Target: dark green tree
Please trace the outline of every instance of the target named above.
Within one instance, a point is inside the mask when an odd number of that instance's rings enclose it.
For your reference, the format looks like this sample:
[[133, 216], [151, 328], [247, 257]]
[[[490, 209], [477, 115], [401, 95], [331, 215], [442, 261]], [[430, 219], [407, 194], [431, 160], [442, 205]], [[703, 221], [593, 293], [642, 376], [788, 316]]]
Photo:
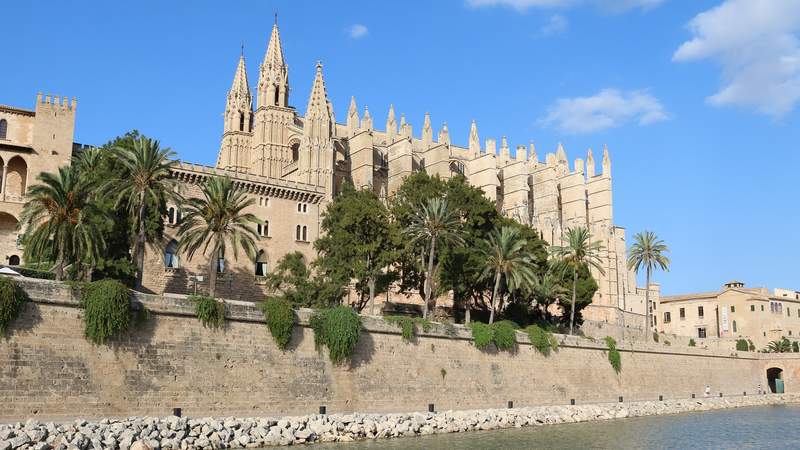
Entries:
[[603, 269], [601, 263], [599, 253], [603, 247], [601, 241], [593, 241], [591, 233], [585, 227], [569, 228], [566, 234], [567, 245], [551, 247], [551, 251], [563, 266], [565, 270], [572, 273], [572, 297], [571, 304], [569, 333], [573, 335], [574, 331], [575, 315], [576, 311], [578, 282], [579, 272], [582, 266], [591, 266], [603, 274]]
[[339, 304], [344, 294], [346, 285], [350, 279], [336, 279], [318, 272], [314, 274], [305, 264], [303, 255], [299, 252], [293, 252], [287, 254], [279, 261], [274, 270], [266, 276], [266, 285], [271, 298], [280, 298], [287, 301], [295, 308], [305, 307], [316, 308], [328, 308]]
[[355, 307], [360, 311], [369, 303], [373, 315], [375, 295], [387, 291], [391, 274], [389, 267], [395, 260], [396, 250], [400, 240], [396, 226], [391, 222], [387, 208], [373, 192], [365, 189], [357, 190], [350, 184], [345, 184], [342, 191], [327, 208], [323, 215], [322, 227], [322, 236], [314, 244], [319, 256], [315, 263], [318, 270], [334, 279], [354, 280], [359, 297]]

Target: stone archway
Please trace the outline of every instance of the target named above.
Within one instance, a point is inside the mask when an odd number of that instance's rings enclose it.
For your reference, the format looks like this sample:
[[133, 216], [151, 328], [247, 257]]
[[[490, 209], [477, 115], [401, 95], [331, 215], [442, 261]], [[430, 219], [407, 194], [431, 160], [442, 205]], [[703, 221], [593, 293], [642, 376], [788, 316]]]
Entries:
[[785, 391], [783, 376], [783, 370], [778, 367], [772, 367], [767, 369], [767, 378], [769, 389], [771, 393], [784, 393]]
[[14, 216], [5, 212], [0, 212], [0, 259], [0, 264], [9, 264], [12, 256], [20, 254], [16, 244], [17, 236], [17, 231], [16, 229], [18, 221]]
[[7, 198], [10, 197], [20, 199], [21, 201], [26, 191], [27, 183], [27, 177], [28, 169], [27, 164], [23, 158], [19, 156], [15, 156], [8, 161], [6, 171], [6, 179], [4, 180], [5, 194]]

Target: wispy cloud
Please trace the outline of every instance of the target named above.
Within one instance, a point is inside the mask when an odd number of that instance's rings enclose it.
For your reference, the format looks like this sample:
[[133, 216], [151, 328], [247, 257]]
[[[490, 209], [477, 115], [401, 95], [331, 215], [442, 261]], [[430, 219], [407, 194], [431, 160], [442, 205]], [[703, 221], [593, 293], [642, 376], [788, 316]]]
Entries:
[[561, 98], [548, 108], [547, 115], [539, 120], [540, 125], [547, 127], [554, 127], [563, 132], [577, 134], [595, 132], [620, 126], [633, 120], [640, 125], [648, 125], [668, 118], [664, 108], [658, 100], [646, 91], [638, 91], [622, 92], [616, 89], [605, 89], [592, 96], [586, 97]]
[[708, 103], [717, 106], [735, 105], [753, 108], [762, 113], [778, 118], [794, 109], [800, 99], [800, 43], [797, 35], [800, 30], [800, 3], [796, 0], [727, 0], [720, 5], [697, 15], [689, 23], [688, 27], [694, 37], [684, 43], [674, 52], [673, 60], [677, 62], [708, 60], [713, 61], [721, 67], [723, 81], [719, 91], [707, 98]]
[[354, 24], [347, 28], [347, 32], [349, 36], [353, 39], [359, 39], [364, 37], [368, 35], [369, 31], [365, 25], [361, 24]]
[[645, 9], [657, 6], [666, 0], [466, 0], [466, 4], [471, 7], [480, 7], [503, 6], [510, 7], [517, 10], [522, 11], [532, 8], [564, 8], [583, 5], [589, 5], [613, 11], [623, 11], [636, 8], [640, 8]]
[[568, 26], [568, 22], [567, 18], [562, 15], [558, 14], [554, 14], [548, 18], [548, 20], [545, 24], [540, 31], [540, 36], [551, 36], [561, 34], [567, 30]]

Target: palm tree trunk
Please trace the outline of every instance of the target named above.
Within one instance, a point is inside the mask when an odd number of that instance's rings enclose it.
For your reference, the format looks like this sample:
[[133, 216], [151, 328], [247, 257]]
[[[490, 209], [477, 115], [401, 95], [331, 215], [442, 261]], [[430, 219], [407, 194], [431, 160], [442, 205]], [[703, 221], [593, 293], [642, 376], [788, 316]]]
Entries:
[[423, 318], [427, 320], [428, 311], [430, 300], [432, 296], [433, 284], [432, 280], [433, 274], [433, 265], [436, 242], [436, 237], [432, 235], [431, 240], [431, 247], [429, 255], [428, 265], [426, 277], [426, 281], [425, 304], [423, 310]]
[[572, 299], [570, 319], [570, 335], [574, 335], [574, 326], [575, 310], [576, 300], [577, 278], [577, 266], [573, 272], [573, 276]]
[[141, 290], [143, 283], [144, 260], [145, 246], [145, 242], [146, 238], [145, 233], [145, 192], [141, 190], [139, 198], [140, 204], [138, 214], [138, 234], [136, 244], [136, 261], [137, 267], [136, 288]]
[[646, 315], [645, 338], [645, 343], [650, 339], [651, 315], [651, 310], [649, 298], [649, 287], [650, 281], [651, 271], [650, 267], [647, 267], [646, 274], [645, 298], [646, 306]]
[[209, 270], [209, 296], [214, 299], [215, 296], [217, 274], [217, 267], [219, 255], [219, 244], [217, 243], [214, 247], [212, 251], [212, 255], [210, 259]]
[[64, 252], [63, 245], [58, 245], [58, 254], [57, 259], [54, 266], [54, 275], [55, 281], [62, 281], [64, 277]]
[[495, 306], [499, 288], [501, 277], [501, 273], [498, 271], [496, 274], [494, 287], [492, 297], [490, 312], [489, 324], [493, 323], [495, 312]]

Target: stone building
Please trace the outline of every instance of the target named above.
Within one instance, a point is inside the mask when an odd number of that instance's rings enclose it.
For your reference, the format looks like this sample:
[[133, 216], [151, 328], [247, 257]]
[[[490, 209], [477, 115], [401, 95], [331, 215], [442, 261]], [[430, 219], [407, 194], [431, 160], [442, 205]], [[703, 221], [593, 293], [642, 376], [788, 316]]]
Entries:
[[764, 287], [754, 288], [746, 288], [743, 282], [736, 281], [727, 282], [720, 291], [661, 297], [655, 311], [657, 329], [662, 332], [697, 338], [742, 338], [751, 339], [758, 349], [766, 347], [770, 341], [779, 340], [783, 337], [800, 340], [800, 291], [781, 289], [770, 290]]
[[[219, 296], [231, 298], [250, 298], [263, 295], [261, 279], [286, 252], [299, 251], [309, 260], [314, 258], [312, 243], [318, 236], [321, 214], [346, 180], [359, 188], [372, 189], [379, 197], [387, 200], [409, 174], [422, 170], [445, 179], [460, 174], [484, 192], [502, 214], [535, 227], [550, 244], [560, 245], [566, 228], [584, 226], [602, 243], [603, 273], [593, 271], [599, 287], [592, 304], [585, 314], [586, 319], [643, 327], [644, 289], [636, 287], [635, 275], [626, 268], [625, 229], [614, 224], [610, 151], [604, 147], [597, 160], [590, 148], [584, 158], [569, 160], [563, 145], [540, 158], [533, 144], [517, 146], [513, 151], [506, 138], [481, 140], [474, 120], [466, 147], [452, 143], [447, 122], [435, 131], [429, 114], [425, 114], [422, 132], [415, 135], [409, 122], [390, 105], [383, 130], [376, 127], [368, 107], [360, 110], [352, 97], [345, 120], [337, 122], [327, 92], [322, 63], [316, 62], [315, 76], [303, 114], [291, 105], [289, 72], [277, 23], [273, 26], [253, 94], [243, 53], [239, 58], [225, 105], [222, 137], [216, 168], [182, 163], [172, 171], [185, 195], [197, 195], [199, 183], [213, 175], [227, 175], [258, 200], [251, 211], [264, 221], [258, 261], [222, 255]], [[177, 245], [175, 226], [180, 220], [180, 205], [170, 205], [166, 241], [149, 249], [144, 284], [150, 291], [183, 293], [203, 290], [209, 264], [201, 256], [187, 262], [173, 252]], [[657, 301], [659, 289], [654, 283], [650, 297]], [[61, 164], [69, 163], [66, 153]]]
[[34, 111], [10, 106], [0, 105], [0, 264], [16, 266], [22, 262], [22, 249], [19, 244], [17, 226], [24, 203], [27, 188], [41, 172], [55, 172], [61, 166], [69, 164], [73, 150], [73, 136], [77, 103], [75, 99], [61, 98], [56, 96], [37, 94]]

